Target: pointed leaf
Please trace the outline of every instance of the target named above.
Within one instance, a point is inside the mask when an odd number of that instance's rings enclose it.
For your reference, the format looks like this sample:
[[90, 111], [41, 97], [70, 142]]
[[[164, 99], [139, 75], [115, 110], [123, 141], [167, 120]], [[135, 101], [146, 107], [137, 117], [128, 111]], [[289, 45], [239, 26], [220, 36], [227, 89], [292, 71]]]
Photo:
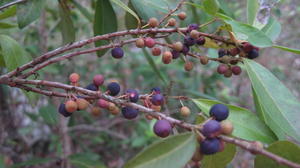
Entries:
[[218, 12], [219, 8], [219, 4], [218, 0], [204, 0], [203, 3], [204, 10], [209, 14], [214, 15]]
[[32, 0], [22, 3], [18, 4], [17, 7], [17, 17], [19, 28], [21, 28], [21, 29], [25, 27], [29, 24], [31, 23], [40, 17], [41, 13], [43, 10], [46, 0]]
[[253, 25], [254, 22], [259, 8], [259, 4], [258, 0], [247, 0], [247, 22], [249, 25]]
[[280, 24], [275, 18], [271, 17], [270, 18], [267, 24], [263, 27], [262, 31], [273, 41], [277, 39], [277, 38], [280, 34], [281, 30], [281, 26]]
[[8, 18], [15, 15], [16, 13], [16, 8], [17, 10], [16, 6], [14, 6], [7, 8], [7, 9], [0, 13], [0, 20]]
[[4, 22], [0, 22], [0, 29], [8, 29], [16, 27], [16, 25], [14, 24], [6, 23]]
[[253, 88], [252, 86], [252, 92], [253, 100], [255, 105], [255, 109], [257, 114], [261, 120], [265, 122], [266, 120], [266, 119], [264, 115], [264, 113], [265, 113], [263, 108], [260, 103], [260, 101], [257, 95], [257, 94]]
[[278, 48], [282, 50], [294, 53], [299, 54], [300, 54], [300, 49], [295, 49], [282, 46], [276, 45], [272, 46], [274, 48]]
[[67, 44], [75, 41], [75, 30], [73, 22], [70, 15], [71, 15], [70, 11], [68, 7], [65, 3], [66, 2], [60, 1], [59, 6], [59, 12], [61, 19], [59, 23], [63, 40], [63, 44]]
[[75, 0], [70, 1], [74, 4], [74, 5], [80, 12], [84, 17], [85, 15], [85, 18], [91, 22], [93, 22], [93, 18], [94, 20], [93, 16], [88, 10]]
[[226, 167], [227, 164], [231, 162], [234, 157], [236, 153], [236, 146], [232, 144], [226, 144], [225, 147], [224, 151], [216, 153], [217, 154], [212, 155], [208, 155], [204, 156], [204, 158], [201, 162], [201, 166], [205, 168], [222, 168]]
[[119, 0], [110, 0], [122, 8], [127, 12], [131, 14], [133, 16], [134, 16], [138, 23], [138, 25], [141, 25], [141, 22], [138, 16], [134, 11], [121, 1]]

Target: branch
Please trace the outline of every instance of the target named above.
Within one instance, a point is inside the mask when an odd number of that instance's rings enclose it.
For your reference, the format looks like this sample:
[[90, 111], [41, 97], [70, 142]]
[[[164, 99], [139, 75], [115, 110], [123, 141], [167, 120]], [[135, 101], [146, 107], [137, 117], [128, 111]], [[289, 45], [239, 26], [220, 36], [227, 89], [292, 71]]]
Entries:
[[159, 25], [162, 23], [175, 12], [182, 7], [182, 6], [185, 1], [186, 0], [181, 0], [174, 9], [169, 11], [169, 13], [162, 18], [159, 22]]
[[15, 0], [17, 1], [10, 2], [0, 7], [0, 10], [2, 10], [16, 4], [26, 2], [26, 0]]

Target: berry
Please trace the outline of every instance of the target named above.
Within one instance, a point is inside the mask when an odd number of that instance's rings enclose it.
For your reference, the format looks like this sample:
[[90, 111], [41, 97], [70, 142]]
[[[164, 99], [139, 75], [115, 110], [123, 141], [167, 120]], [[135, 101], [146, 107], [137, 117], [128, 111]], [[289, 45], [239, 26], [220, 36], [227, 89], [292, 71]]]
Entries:
[[145, 114], [145, 118], [149, 120], [152, 120], [153, 119], [152, 115], [147, 114], [146, 116]]
[[199, 29], [199, 25], [197, 24], [190, 24], [188, 27], [187, 31], [190, 32], [193, 30], [195, 30]]
[[142, 38], [140, 38], [135, 41], [137, 42], [135, 42], [137, 47], [139, 48], [143, 48], [145, 45], [144, 39]]
[[161, 93], [161, 89], [159, 87], [155, 87], [151, 89], [151, 92], [154, 92], [154, 94], [160, 94]]
[[155, 56], [159, 56], [161, 53], [161, 49], [159, 47], [156, 47], [152, 48], [152, 55]]
[[171, 17], [168, 21], [168, 26], [175, 26], [176, 24], [176, 19], [172, 18]]
[[218, 50], [218, 54], [219, 58], [223, 57], [223, 56], [227, 55], [227, 51], [224, 49], [222, 48]]
[[136, 103], [139, 99], [139, 94], [136, 90], [132, 89], [128, 89], [126, 92], [129, 98], [130, 102], [132, 102]]
[[192, 30], [190, 33], [190, 37], [194, 39], [198, 39], [199, 35], [199, 32], [196, 30]]
[[100, 116], [101, 114], [101, 109], [98, 107], [93, 107], [91, 110], [92, 115], [96, 117]]
[[187, 46], [193, 46], [196, 42], [196, 40], [194, 38], [190, 37], [185, 37], [184, 40], [184, 44]]
[[242, 71], [240, 67], [238, 66], [233, 66], [232, 65], [231, 70], [234, 75], [240, 75]]
[[112, 111], [118, 107], [113, 103], [109, 102], [108, 104], [108, 108], [106, 108], [110, 111]]
[[108, 84], [107, 89], [109, 91], [109, 95], [114, 96], [116, 96], [120, 91], [120, 85], [116, 82], [112, 82]]
[[94, 85], [98, 86], [98, 87], [102, 85], [104, 82], [104, 77], [105, 76], [98, 74], [94, 76], [93, 81]]
[[120, 110], [116, 105], [115, 108], [110, 111], [111, 114], [114, 115], [118, 115], [120, 112]]
[[181, 115], [185, 117], [189, 116], [191, 112], [190, 113], [190, 109], [186, 106], [182, 106], [184, 107], [181, 107], [180, 111]]
[[125, 106], [127, 107], [123, 107], [122, 109], [122, 113], [124, 117], [124, 118], [128, 119], [132, 119], [136, 118], [138, 114], [138, 110], [135, 109], [131, 107]]
[[186, 13], [185, 12], [181, 12], [177, 14], [177, 15], [180, 20], [184, 20], [186, 17]]
[[183, 47], [183, 44], [181, 42], [177, 42], [173, 44], [173, 49], [179, 52], [182, 51]]
[[218, 152], [220, 152], [224, 151], [225, 147], [225, 142], [221, 140], [219, 140], [220, 144], [220, 147]]
[[87, 89], [93, 91], [98, 91], [98, 87], [94, 84], [89, 84], [89, 85], [85, 87]]
[[222, 134], [229, 135], [233, 132], [233, 126], [232, 122], [228, 121], [229, 120], [226, 120], [222, 121], [220, 125], [221, 125], [221, 130]]
[[58, 109], [58, 112], [64, 116], [64, 117], [68, 117], [72, 115], [72, 113], [68, 112], [66, 109], [65, 104], [61, 103]]
[[185, 56], [189, 51], [190, 50], [189, 46], [184, 45], [182, 50], [181, 53], [183, 53]]
[[77, 83], [78, 82], [80, 78], [79, 74], [75, 73], [71, 73], [73, 74], [70, 74], [69, 79], [71, 83]]
[[179, 58], [180, 54], [181, 53], [175, 50], [173, 50], [171, 51], [172, 55], [172, 58], [175, 59]]
[[196, 38], [196, 43], [199, 45], [204, 45], [205, 43], [205, 38], [201, 36], [197, 39]]
[[217, 69], [217, 72], [220, 74], [224, 74], [228, 69], [229, 68], [228, 65], [224, 64], [220, 64]]
[[233, 48], [228, 51], [231, 56], [235, 56], [239, 54], [240, 52], [239, 48], [235, 48], [237, 47]]
[[159, 22], [158, 22], [157, 18], [151, 17], [153, 18], [150, 18], [148, 22], [149, 26], [153, 28], [158, 26]]
[[189, 61], [186, 61], [184, 65], [184, 69], [187, 71], [191, 71], [193, 68], [193, 63]]
[[164, 138], [168, 136], [171, 132], [172, 128], [171, 123], [170, 125], [169, 121], [163, 119], [161, 120], [156, 121], [156, 123], [154, 125], [153, 129], [155, 134], [160, 137]]
[[76, 102], [72, 100], [68, 100], [65, 104], [66, 111], [71, 113], [76, 111], [78, 107]]
[[211, 117], [215, 117], [216, 120], [219, 121], [225, 120], [228, 116], [229, 114], [229, 110], [227, 106], [222, 104], [216, 104], [212, 106], [209, 113]]
[[221, 132], [220, 133], [221, 129], [221, 126], [219, 122], [215, 120], [210, 120], [204, 124], [203, 127], [202, 131], [203, 135], [209, 138], [212, 138], [218, 136]]
[[203, 159], [203, 155], [200, 151], [200, 147], [199, 149], [197, 148], [192, 158], [192, 161], [197, 162], [201, 161]]
[[87, 100], [80, 98], [76, 99], [76, 101], [78, 110], [84, 110], [88, 107], [89, 103]]
[[152, 96], [151, 100], [152, 104], [158, 106], [162, 105], [164, 101], [164, 97], [160, 94], [156, 94]]
[[124, 52], [122, 48], [118, 47], [117, 47], [111, 50], [111, 52], [112, 57], [113, 57], [117, 59], [119, 59], [123, 57], [124, 56]]
[[148, 37], [144, 39], [145, 45], [145, 46], [149, 48], [153, 48], [155, 45], [155, 40], [153, 39], [154, 38]]
[[259, 54], [258, 50], [254, 49], [252, 50], [247, 54], [247, 58], [252, 59], [254, 59], [258, 57], [259, 55]]
[[173, 55], [172, 54], [170, 51], [165, 51], [163, 54], [162, 58], [162, 62], [165, 64], [167, 64], [171, 63]]
[[254, 46], [247, 42], [243, 42], [245, 43], [242, 43], [242, 49], [247, 53], [253, 50]]
[[109, 102], [103, 99], [99, 99], [98, 102], [97, 102], [99, 107], [102, 108], [107, 109], [109, 105]]
[[210, 139], [206, 139], [200, 143], [200, 152], [206, 155], [210, 155], [218, 152], [220, 148], [220, 142], [217, 138], [214, 138]]
[[151, 107], [150, 108], [155, 111], [160, 112], [161, 110], [161, 106], [151, 105]]
[[[264, 146], [261, 142], [257, 141], [253, 141], [255, 142], [251, 142], [253, 146], [254, 146], [256, 150], [261, 150], [265, 147]], [[258, 154], [257, 151], [253, 150], [249, 152], [253, 153], [251, 154]]]
[[208, 57], [204, 56], [200, 56], [200, 60], [201, 64], [205, 65], [208, 64], [209, 60]]
[[228, 69], [227, 70], [224, 74], [224, 77], [228, 78], [232, 76], [232, 72], [230, 68]]

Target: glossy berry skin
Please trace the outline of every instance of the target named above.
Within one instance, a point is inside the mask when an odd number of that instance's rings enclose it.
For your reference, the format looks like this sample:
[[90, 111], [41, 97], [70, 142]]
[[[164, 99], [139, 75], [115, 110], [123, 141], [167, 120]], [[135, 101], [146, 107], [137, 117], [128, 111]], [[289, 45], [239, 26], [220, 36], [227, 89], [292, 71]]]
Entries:
[[172, 58], [175, 59], [179, 58], [180, 56], [180, 52], [176, 51], [177, 50], [172, 50], [171, 52], [172, 54]]
[[158, 120], [154, 125], [153, 129], [155, 134], [160, 137], [164, 138], [168, 136], [169, 136], [170, 132], [171, 134], [172, 127], [170, 123], [169, 122], [169, 121], [162, 119], [163, 120]]
[[247, 58], [252, 59], [254, 59], [258, 57], [259, 55], [259, 54], [258, 50], [254, 49], [252, 50], [247, 54]]
[[117, 58], [115, 59], [120, 59], [124, 56], [124, 52], [122, 48], [118, 47], [117, 47], [113, 49], [112, 48], [111, 53], [112, 57]]
[[94, 76], [93, 81], [94, 85], [98, 86], [98, 87], [102, 85], [103, 85], [104, 81], [104, 76], [99, 74], [98, 74]]
[[159, 87], [155, 87], [151, 89], [151, 93], [152, 92], [155, 94], [160, 94], [161, 93], [161, 89]]
[[152, 104], [157, 105], [155, 106], [159, 106], [162, 105], [164, 101], [164, 97], [160, 94], [156, 94], [152, 96], [151, 100]]
[[198, 30], [199, 29], [199, 25], [197, 24], [190, 24], [188, 27], [187, 31], [190, 32], [193, 30]]
[[102, 108], [107, 109], [109, 105], [109, 102], [103, 99], [99, 99], [97, 103], [100, 108]]
[[125, 106], [127, 107], [123, 107], [122, 109], [122, 113], [124, 117], [124, 118], [132, 120], [130, 119], [132, 119], [136, 118], [138, 114], [138, 110], [135, 109], [131, 107]]
[[222, 104], [216, 104], [212, 106], [209, 113], [211, 117], [216, 117], [214, 118], [218, 121], [221, 121], [227, 119], [227, 118], [229, 114], [229, 110], [227, 106]]
[[200, 152], [206, 155], [209, 155], [214, 154], [218, 152], [220, 148], [220, 142], [217, 138], [213, 138], [211, 139], [206, 139], [200, 143]]
[[205, 43], [205, 38], [201, 36], [201, 38], [200, 36], [197, 40], [196, 38], [196, 43], [199, 45], [204, 45]]
[[155, 41], [153, 38], [149, 37], [148, 37], [144, 39], [145, 45], [145, 46], [149, 48], [153, 48], [154, 47], [156, 42]]
[[219, 122], [215, 120], [210, 120], [204, 124], [203, 127], [202, 131], [203, 135], [209, 138], [212, 138], [218, 136], [221, 132], [221, 126]]
[[116, 82], [112, 82], [108, 84], [107, 87], [107, 91], [109, 91], [109, 95], [114, 96], [116, 96], [120, 91], [120, 85]]
[[133, 89], [128, 89], [126, 92], [127, 96], [128, 95], [130, 102], [132, 102], [136, 103], [139, 99], [139, 95], [138, 91], [137, 91]]
[[189, 52], [190, 48], [188, 47], [190, 46], [184, 45], [182, 50], [181, 53], [185, 55]]
[[238, 66], [233, 66], [232, 65], [231, 70], [234, 75], [240, 75], [242, 71], [242, 69]]
[[184, 44], [187, 46], [193, 46], [196, 42], [196, 40], [191, 37], [185, 37], [184, 40]]
[[224, 64], [220, 64], [217, 69], [217, 72], [220, 74], [224, 74], [228, 69], [229, 68], [228, 65]]
[[72, 115], [72, 113], [68, 112], [65, 107], [65, 104], [63, 103], [61, 103], [58, 109], [58, 112], [65, 117], [68, 117]]
[[227, 55], [227, 51], [224, 49], [222, 48], [218, 50], [218, 54], [219, 58], [223, 57], [223, 56]]
[[161, 55], [161, 49], [158, 47], [154, 47], [154, 49], [153, 47], [151, 51], [153, 56], [157, 56]]
[[87, 89], [93, 91], [98, 91], [98, 87], [94, 84], [89, 84], [89, 85], [85, 87]]

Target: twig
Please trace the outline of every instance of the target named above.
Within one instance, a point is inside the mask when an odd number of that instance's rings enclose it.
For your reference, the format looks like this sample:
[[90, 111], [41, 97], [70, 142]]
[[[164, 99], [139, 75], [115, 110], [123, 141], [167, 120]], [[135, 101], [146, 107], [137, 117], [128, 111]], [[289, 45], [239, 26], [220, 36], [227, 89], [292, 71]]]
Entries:
[[184, 4], [185, 0], [181, 0], [174, 9], [169, 11], [169, 13], [162, 18], [159, 22], [159, 25], [162, 23], [175, 12], [180, 9], [183, 4]]
[[15, 0], [17, 1], [10, 2], [0, 7], [0, 10], [2, 10], [16, 4], [25, 2], [28, 0]]

